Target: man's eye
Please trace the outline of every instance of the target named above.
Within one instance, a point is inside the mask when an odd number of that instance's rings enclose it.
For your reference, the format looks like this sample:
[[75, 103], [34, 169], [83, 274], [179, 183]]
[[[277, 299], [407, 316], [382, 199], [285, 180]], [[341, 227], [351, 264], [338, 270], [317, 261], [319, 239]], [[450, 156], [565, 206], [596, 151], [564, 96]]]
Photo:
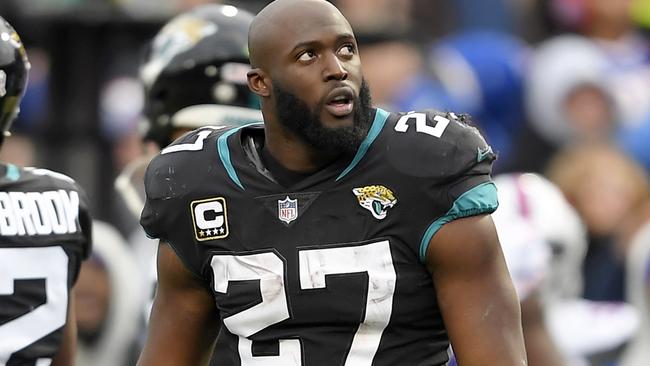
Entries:
[[299, 61], [307, 62], [312, 60], [312, 59], [316, 57], [316, 54], [312, 51], [306, 51], [299, 56]]
[[345, 56], [350, 56], [354, 55], [355, 51], [355, 49], [353, 45], [345, 45], [339, 49], [339, 54]]

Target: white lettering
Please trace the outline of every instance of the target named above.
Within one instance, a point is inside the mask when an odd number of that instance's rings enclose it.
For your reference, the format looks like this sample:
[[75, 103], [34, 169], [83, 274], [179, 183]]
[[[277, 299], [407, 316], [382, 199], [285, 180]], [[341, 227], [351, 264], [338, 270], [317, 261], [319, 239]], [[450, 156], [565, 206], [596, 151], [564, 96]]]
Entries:
[[49, 218], [50, 217], [46, 212], [48, 204], [51, 208], [51, 202], [46, 202], [41, 193], [35, 192], [30, 192], [25, 194], [28, 199], [27, 204], [30, 209], [31, 213], [32, 220], [34, 224], [36, 231], [38, 235], [48, 235], [52, 233], [52, 230]]
[[48, 213], [50, 217], [50, 221], [52, 226], [52, 231], [56, 234], [64, 234], [68, 232], [68, 228], [64, 205], [61, 195], [67, 194], [62, 190], [57, 192], [53, 191], [44, 192], [43, 195], [47, 201], [51, 203], [48, 207]]
[[63, 202], [64, 210], [67, 223], [68, 227], [68, 233], [73, 233], [77, 231], [77, 220], [79, 212], [79, 197], [77, 191], [69, 191], [69, 197], [65, 190], [60, 190], [58, 191]]
[[5, 236], [13, 236], [18, 234], [16, 219], [13, 213], [13, 207], [9, 196], [7, 192], [0, 192], [0, 233]]
[[[203, 230], [207, 229], [211, 229], [218, 228], [224, 225], [223, 206], [220, 202], [216, 201], [207, 202], [196, 205], [195, 209], [196, 223], [199, 228]], [[205, 215], [207, 211], [211, 211], [216, 214], [215, 218], [211, 220], [206, 220]]]
[[0, 235], [7, 236], [66, 234], [78, 232], [77, 224], [79, 212], [79, 197], [77, 192], [73, 191], [57, 190], [59, 191], [35, 192], [0, 192]]
[[33, 223], [31, 219], [31, 214], [26, 204], [26, 194], [23, 192], [8, 192], [13, 206], [13, 210], [18, 222], [18, 235], [35, 235], [36, 231]]
[[440, 138], [446, 129], [450, 122], [450, 120], [439, 115], [435, 116], [433, 119], [436, 123], [436, 125], [432, 127], [427, 124], [427, 115], [423, 113], [417, 113], [411, 112], [403, 116], [402, 116], [395, 126], [396, 131], [404, 133], [408, 131], [409, 127], [407, 123], [410, 119], [415, 119], [416, 123], [416, 130], [418, 133], [422, 133]]

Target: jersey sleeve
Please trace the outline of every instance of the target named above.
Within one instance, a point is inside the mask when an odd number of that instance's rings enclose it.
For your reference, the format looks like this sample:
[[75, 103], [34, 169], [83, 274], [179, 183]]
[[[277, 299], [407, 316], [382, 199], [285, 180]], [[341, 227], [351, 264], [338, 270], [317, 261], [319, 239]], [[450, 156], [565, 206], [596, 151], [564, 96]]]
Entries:
[[453, 113], [444, 113], [430, 110], [422, 112], [413, 112], [401, 116], [395, 126], [395, 130], [409, 135], [408, 143], [392, 144], [392, 164], [404, 173], [419, 180], [419, 189], [430, 202], [430, 220], [421, 240], [419, 249], [420, 259], [424, 260], [429, 241], [444, 224], [460, 218], [492, 213], [498, 208], [497, 190], [491, 178], [492, 164], [497, 156], [467, 115], [457, 115]]
[[436, 200], [444, 207], [448, 207], [448, 211], [439, 219], [442, 224], [458, 218], [491, 213], [497, 209], [498, 205], [497, 191], [491, 177], [492, 165], [496, 159], [496, 155], [487, 143], [477, 128], [473, 126], [469, 116], [463, 115], [458, 116], [452, 113], [444, 115], [450, 121], [446, 131], [447, 135], [441, 138], [442, 156], [438, 165], [442, 166], [447, 174], [433, 178], [434, 189], [437, 194]]
[[168, 153], [163, 152], [152, 159], [146, 170], [144, 179], [145, 189], [145, 205], [141, 214], [140, 223], [148, 237], [168, 243], [184, 264], [186, 268], [198, 278], [205, 281], [202, 271], [202, 265], [200, 252], [193, 239], [193, 234], [190, 230], [193, 226], [190, 210], [190, 203], [188, 199], [195, 181], [201, 179], [196, 177], [198, 171], [204, 168], [199, 166], [197, 151], [184, 151], [177, 148], [179, 146], [186, 146], [197, 140], [197, 132], [193, 131], [185, 135], [168, 147]]
[[170, 219], [165, 213], [163, 208], [164, 204], [162, 201], [165, 197], [162, 193], [163, 188], [157, 177], [157, 172], [164, 163], [160, 162], [161, 158], [159, 154], [150, 162], [145, 172], [144, 180], [145, 188], [145, 204], [142, 211], [140, 219], [140, 223], [144, 230], [147, 236], [153, 239], [159, 239], [163, 241], [169, 241], [168, 234], [165, 229], [166, 222]]

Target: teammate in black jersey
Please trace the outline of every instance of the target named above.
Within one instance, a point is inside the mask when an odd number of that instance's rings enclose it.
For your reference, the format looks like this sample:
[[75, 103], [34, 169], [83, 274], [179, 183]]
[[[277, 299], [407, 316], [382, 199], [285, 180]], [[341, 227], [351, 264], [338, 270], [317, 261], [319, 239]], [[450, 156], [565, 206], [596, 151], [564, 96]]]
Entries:
[[[230, 5], [212, 4], [201, 4], [168, 20], [146, 46], [145, 55], [140, 66], [140, 79], [144, 87], [143, 140], [154, 144], [153, 149], [157, 152], [185, 133], [205, 125], [219, 125], [238, 126], [262, 119], [258, 99], [247, 86], [246, 73], [250, 68], [248, 59], [247, 34], [253, 15], [246, 11]], [[144, 204], [143, 174], [145, 169], [153, 154], [147, 154], [130, 163], [116, 180], [116, 187], [130, 210], [138, 220]]]
[[249, 87], [261, 97], [264, 122], [239, 128], [201, 128], [184, 136], [163, 150], [149, 165], [145, 179], [147, 198], [140, 222], [151, 237], [161, 238], [158, 259], [159, 283], [146, 344], [139, 365], [205, 365], [214, 347], [214, 359], [220, 365], [445, 365], [450, 340], [461, 365], [526, 365], [518, 304], [489, 214], [497, 208], [496, 191], [489, 174], [495, 155], [466, 117], [432, 111], [393, 114], [370, 106], [369, 90], [363, 81], [356, 41], [347, 21], [334, 6], [324, 0], [277, 0], [260, 12], [249, 31], [249, 48], [253, 68], [248, 75]]
[[[70, 177], [44, 169], [23, 168], [8, 164], [0, 164], [0, 366], [35, 365], [69, 366], [73, 364], [76, 335], [73, 298], [71, 290], [77, 278], [81, 262], [90, 252], [91, 220], [88, 212], [86, 195]], [[17, 32], [0, 16], [0, 132], [0, 142], [10, 135], [9, 130], [18, 112], [20, 101], [27, 83], [29, 63], [24, 49]]]
[[[154, 143], [156, 152], [164, 148], [177, 138], [196, 128], [209, 125], [218, 126], [240, 126], [262, 119], [258, 97], [248, 88], [246, 73], [250, 68], [247, 43], [248, 30], [254, 16], [245, 10], [230, 5], [212, 4], [202, 4], [177, 15], [164, 24], [147, 45], [144, 59], [140, 67], [140, 76], [145, 92], [143, 140]], [[131, 162], [116, 180], [116, 186], [137, 221], [144, 206], [144, 171], [154, 154], [148, 154]], [[148, 320], [156, 286], [156, 253], [157, 245], [139, 230], [130, 237], [130, 245], [134, 247], [144, 272], [149, 291], [144, 310], [145, 316]]]

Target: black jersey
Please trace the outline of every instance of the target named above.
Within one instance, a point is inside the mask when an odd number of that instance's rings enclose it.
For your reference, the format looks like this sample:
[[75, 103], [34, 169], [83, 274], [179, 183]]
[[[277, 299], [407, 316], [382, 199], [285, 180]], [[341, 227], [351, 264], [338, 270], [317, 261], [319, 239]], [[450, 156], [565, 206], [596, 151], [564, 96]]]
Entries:
[[189, 270], [204, 282], [214, 295], [222, 326], [214, 356], [216, 364], [228, 366], [243, 365], [444, 365], [447, 360], [448, 337], [437, 303], [432, 278], [424, 263], [428, 242], [442, 225], [457, 218], [493, 212], [497, 207], [496, 190], [489, 175], [495, 155], [475, 128], [453, 114], [443, 114], [431, 111], [394, 115], [377, 108], [369, 133], [352, 159], [338, 161], [286, 188], [276, 183], [260, 161], [257, 146], [264, 136], [261, 124], [234, 129], [203, 128], [182, 137], [153, 160], [145, 177], [147, 201], [140, 221], [149, 236], [168, 242]]
[[89, 255], [91, 239], [90, 228], [91, 224], [85, 194], [70, 177], [44, 169], [20, 168], [13, 165], [0, 165], [0, 366], [32, 366], [49, 365], [60, 347], [67, 317], [69, 292], [77, 278], [81, 262]]

